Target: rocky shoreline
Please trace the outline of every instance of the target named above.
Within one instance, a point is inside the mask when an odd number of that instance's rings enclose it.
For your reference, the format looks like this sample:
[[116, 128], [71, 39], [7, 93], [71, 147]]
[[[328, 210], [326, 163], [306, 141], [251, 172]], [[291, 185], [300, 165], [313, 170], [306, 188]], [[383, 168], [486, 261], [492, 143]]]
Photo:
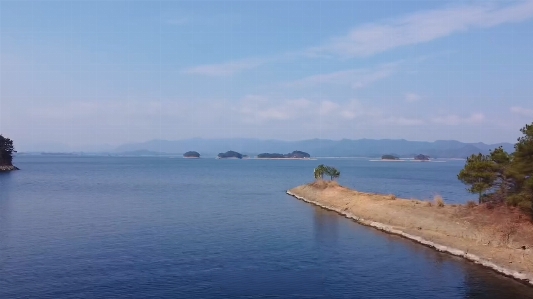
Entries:
[[20, 169], [15, 166], [11, 165], [12, 166], [0, 166], [0, 172], [4, 172], [18, 170]]
[[[368, 194], [355, 191], [339, 186], [322, 188], [316, 188], [310, 185], [303, 185], [287, 191], [289, 195], [301, 200], [338, 213], [359, 223], [392, 234], [398, 235], [437, 250], [461, 257], [529, 285], [533, 287], [533, 275], [531, 268], [533, 262], [529, 258], [531, 249], [530, 244], [526, 244], [527, 250], [514, 249], [507, 245], [490, 246], [466, 236], [465, 230], [457, 234], [452, 227], [452, 223], [459, 219], [444, 219], [449, 216], [442, 217], [434, 224], [429, 223], [427, 218], [431, 218], [432, 212], [426, 212], [431, 209], [441, 211], [455, 208], [451, 207], [442, 208], [430, 207], [400, 199], [390, 200], [388, 195]], [[422, 213], [413, 213], [414, 210], [427, 209]], [[470, 225], [464, 225], [465, 229], [476, 230]], [[406, 214], [411, 216], [409, 222], [405, 221]], [[446, 223], [450, 223], [449, 227], [445, 227]], [[491, 239], [496, 236], [486, 236]], [[438, 229], [432, 228], [435, 224]], [[482, 233], [480, 230], [474, 233]]]

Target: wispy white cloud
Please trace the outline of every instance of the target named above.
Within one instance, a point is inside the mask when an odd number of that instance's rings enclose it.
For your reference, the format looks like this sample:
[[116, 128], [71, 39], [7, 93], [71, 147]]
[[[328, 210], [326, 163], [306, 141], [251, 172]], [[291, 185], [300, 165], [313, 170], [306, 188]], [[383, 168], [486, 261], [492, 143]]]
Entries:
[[[293, 138], [310, 138], [317, 137], [318, 132], [334, 132], [338, 138], [358, 135], [349, 135], [361, 129], [384, 134], [378, 136], [395, 136], [387, 134], [395, 130], [399, 135], [409, 131], [405, 127], [425, 126], [429, 123], [440, 126], [482, 123], [486, 117], [480, 113], [475, 113], [468, 116], [446, 115], [433, 118], [405, 114], [391, 107], [386, 107], [367, 101], [354, 99], [346, 101], [339, 101], [328, 99], [285, 98], [257, 95], [249, 95], [236, 102], [220, 99], [199, 103], [193, 101], [171, 100], [126, 101], [120, 100], [103, 102], [81, 101], [73, 101], [60, 106], [43, 102], [29, 108], [25, 115], [26, 119], [32, 119], [33, 130], [43, 136], [42, 140], [63, 136], [66, 141], [91, 140], [101, 142], [114, 142], [118, 136], [134, 130], [136, 134], [129, 137], [144, 140], [152, 138], [175, 139], [188, 138], [200, 135], [211, 138], [220, 137], [253, 136], [260, 133], [262, 138], [277, 138], [281, 135]], [[187, 128], [178, 131], [174, 128]], [[20, 117], [20, 111], [15, 116]]]
[[416, 118], [398, 117], [388, 117], [383, 120], [384, 123], [388, 124], [392, 124], [402, 126], [415, 126], [422, 125], [426, 123], [424, 120]]
[[[486, 28], [508, 23], [514, 23], [523, 21], [533, 17], [533, 0], [523, 0], [504, 5], [493, 2], [489, 3], [456, 6], [418, 12], [393, 19], [384, 20], [380, 22], [364, 24], [354, 28], [346, 35], [334, 38], [322, 45], [290, 53], [283, 53], [268, 59], [245, 59], [215, 64], [200, 65], [183, 70], [183, 73], [210, 76], [228, 76], [260, 66], [269, 62], [287, 59], [293, 60], [303, 57], [323, 57], [336, 56], [344, 58], [361, 57], [369, 56], [404, 46], [419, 44], [477, 28]], [[309, 82], [328, 83], [343, 82], [343, 79], [359, 75], [362, 70], [349, 70], [329, 74], [312, 76], [299, 83]], [[392, 70], [384, 68], [361, 81], [352, 83], [354, 88], [360, 88], [380, 79], [390, 76]], [[190, 21], [187, 17], [167, 20], [169, 24], [181, 25]], [[430, 57], [422, 57], [421, 61]]]
[[467, 117], [462, 117], [457, 115], [453, 115], [439, 116], [432, 118], [431, 120], [433, 123], [445, 125], [451, 125], [449, 126], [464, 124], [476, 124], [484, 122], [486, 116], [482, 113], [474, 113]]
[[383, 113], [382, 109], [365, 105], [359, 100], [352, 100], [343, 105], [340, 110], [340, 117], [349, 120], [353, 120], [358, 118], [362, 118], [369, 117], [376, 119], [382, 117]]
[[279, 102], [279, 101], [274, 102], [265, 97], [262, 96], [248, 95], [240, 102], [239, 106], [234, 108], [233, 110], [238, 112], [242, 117], [243, 122], [257, 124], [272, 121], [279, 121], [295, 119], [304, 116], [305, 111], [310, 107], [311, 103], [308, 99], [292, 99]]
[[405, 101], [409, 103], [413, 103], [418, 101], [421, 100], [421, 96], [415, 93], [407, 93], [405, 96]]
[[513, 113], [522, 116], [529, 117], [533, 117], [533, 109], [529, 109], [521, 107], [515, 106], [513, 107], [511, 107], [510, 110]]
[[333, 114], [339, 111], [340, 105], [336, 103], [327, 100], [321, 102], [318, 109], [318, 114], [324, 116]]
[[459, 32], [464, 32], [476, 28], [487, 28], [506, 23], [520, 22], [533, 17], [533, 1], [514, 1], [508, 5], [495, 4], [495, 2], [479, 4], [458, 6], [435, 10], [424, 11], [404, 16], [399, 18], [386, 20], [376, 23], [370, 23], [359, 26], [351, 30], [347, 35], [334, 38], [323, 45], [309, 49], [305, 52], [311, 56], [340, 56], [345, 58], [369, 56], [399, 47], [427, 42]]
[[244, 59], [240, 60], [217, 64], [210, 64], [197, 66], [185, 69], [183, 73], [189, 74], [209, 76], [230, 76], [243, 71], [255, 68], [269, 61], [265, 59]]
[[[402, 126], [413, 126], [426, 124], [429, 122], [442, 125], [474, 124], [484, 122], [485, 116], [481, 113], [476, 113], [463, 117], [454, 114], [434, 117], [425, 119], [400, 115], [394, 111], [388, 111], [378, 106], [373, 106], [356, 99], [339, 102], [328, 100], [310, 100], [306, 98], [282, 99], [258, 95], [249, 95], [232, 105], [224, 105], [222, 100], [215, 100], [199, 105], [182, 101], [173, 101], [169, 100], [161, 101], [154, 100], [148, 101], [111, 101], [107, 102], [73, 101], [61, 107], [50, 105], [32, 106], [28, 112], [28, 116], [43, 122], [54, 122], [60, 124], [75, 121], [79, 124], [85, 123], [90, 124], [97, 122], [103, 125], [118, 125], [131, 122], [141, 123], [145, 122], [150, 123], [155, 119], [176, 123], [176, 119], [180, 119], [185, 123], [192, 121], [199, 125], [216, 121], [222, 124], [231, 120], [249, 124], [262, 124], [282, 121], [295, 124], [301, 121], [306, 121], [322, 117], [326, 117], [339, 125], [357, 122], [371, 123], [376, 125], [391, 124]], [[520, 110], [512, 109], [524, 115], [533, 115], [533, 110], [525, 109]], [[203, 120], [206, 116], [209, 121], [197, 120], [195, 116], [201, 115]]]
[[258, 96], [248, 96], [236, 107], [233, 110], [238, 112], [241, 116], [244, 123], [251, 124], [259, 124], [284, 122], [286, 124], [305, 123], [308, 125], [314, 122], [313, 120], [319, 119], [322, 125], [326, 122], [331, 125], [340, 126], [351, 126], [358, 123], [360, 124], [381, 126], [381, 125], [412, 126], [424, 125], [426, 121], [422, 119], [405, 117], [391, 114], [378, 107], [373, 107], [365, 104], [358, 100], [351, 100], [347, 102], [337, 103], [329, 100], [313, 101], [307, 99], [285, 100], [271, 100], [266, 97]]
[[380, 66], [374, 69], [354, 69], [310, 76], [294, 81], [285, 84], [285, 86], [294, 87], [308, 87], [323, 84], [348, 85], [354, 89], [360, 89], [370, 85], [376, 82], [391, 76], [398, 70], [398, 63], [392, 63], [386, 65]]

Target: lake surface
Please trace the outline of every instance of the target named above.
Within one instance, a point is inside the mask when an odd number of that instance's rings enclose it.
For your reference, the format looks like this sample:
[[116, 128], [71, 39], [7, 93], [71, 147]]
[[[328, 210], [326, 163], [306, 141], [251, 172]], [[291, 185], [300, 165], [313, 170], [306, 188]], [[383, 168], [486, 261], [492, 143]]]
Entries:
[[465, 162], [452, 160], [445, 163], [371, 162], [365, 159], [327, 159], [311, 161], [185, 159], [162, 157], [88, 157], [18, 156], [15, 163], [23, 170], [0, 175], [0, 298], [470, 298], [533, 298], [533, 289], [474, 264], [432, 250], [418, 244], [359, 225], [332, 212], [322, 210], [286, 195], [285, 190], [312, 180], [313, 168], [321, 163], [337, 167], [341, 172], [341, 184], [363, 191], [395, 194], [399, 197], [424, 199], [440, 193], [448, 202], [463, 202], [474, 198], [455, 177]]

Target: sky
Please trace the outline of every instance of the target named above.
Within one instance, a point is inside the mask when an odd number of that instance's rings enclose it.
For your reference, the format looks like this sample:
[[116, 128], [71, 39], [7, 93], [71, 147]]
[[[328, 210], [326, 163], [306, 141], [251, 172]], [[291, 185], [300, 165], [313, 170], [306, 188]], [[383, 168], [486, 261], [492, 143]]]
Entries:
[[307, 1], [14, 1], [0, 0], [0, 133], [12, 139], [19, 150], [38, 150], [61, 144], [72, 149], [102, 150], [126, 143], [156, 139], [175, 140], [193, 138], [250, 138], [287, 140], [322, 139], [402, 139], [428, 141], [453, 139], [465, 142], [515, 142], [520, 128], [533, 122], [533, 1], [458, 0], [454, 1], [403, 0]]

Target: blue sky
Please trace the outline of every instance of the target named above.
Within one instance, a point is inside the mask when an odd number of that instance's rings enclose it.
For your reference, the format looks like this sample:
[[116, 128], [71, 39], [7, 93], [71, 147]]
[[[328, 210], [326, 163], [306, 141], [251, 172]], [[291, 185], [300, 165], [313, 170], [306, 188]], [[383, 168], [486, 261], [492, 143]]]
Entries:
[[264, 139], [299, 140], [313, 138], [339, 139], [382, 138], [421, 140], [453, 139], [468, 142], [515, 142], [522, 126], [533, 121], [533, 1], [400, 1], [39, 1], [0, 1], [0, 132], [16, 141], [21, 149], [35, 149], [48, 143], [63, 143], [74, 149], [100, 149], [103, 144], [111, 145], [155, 139], [218, 138], [250, 137]]

